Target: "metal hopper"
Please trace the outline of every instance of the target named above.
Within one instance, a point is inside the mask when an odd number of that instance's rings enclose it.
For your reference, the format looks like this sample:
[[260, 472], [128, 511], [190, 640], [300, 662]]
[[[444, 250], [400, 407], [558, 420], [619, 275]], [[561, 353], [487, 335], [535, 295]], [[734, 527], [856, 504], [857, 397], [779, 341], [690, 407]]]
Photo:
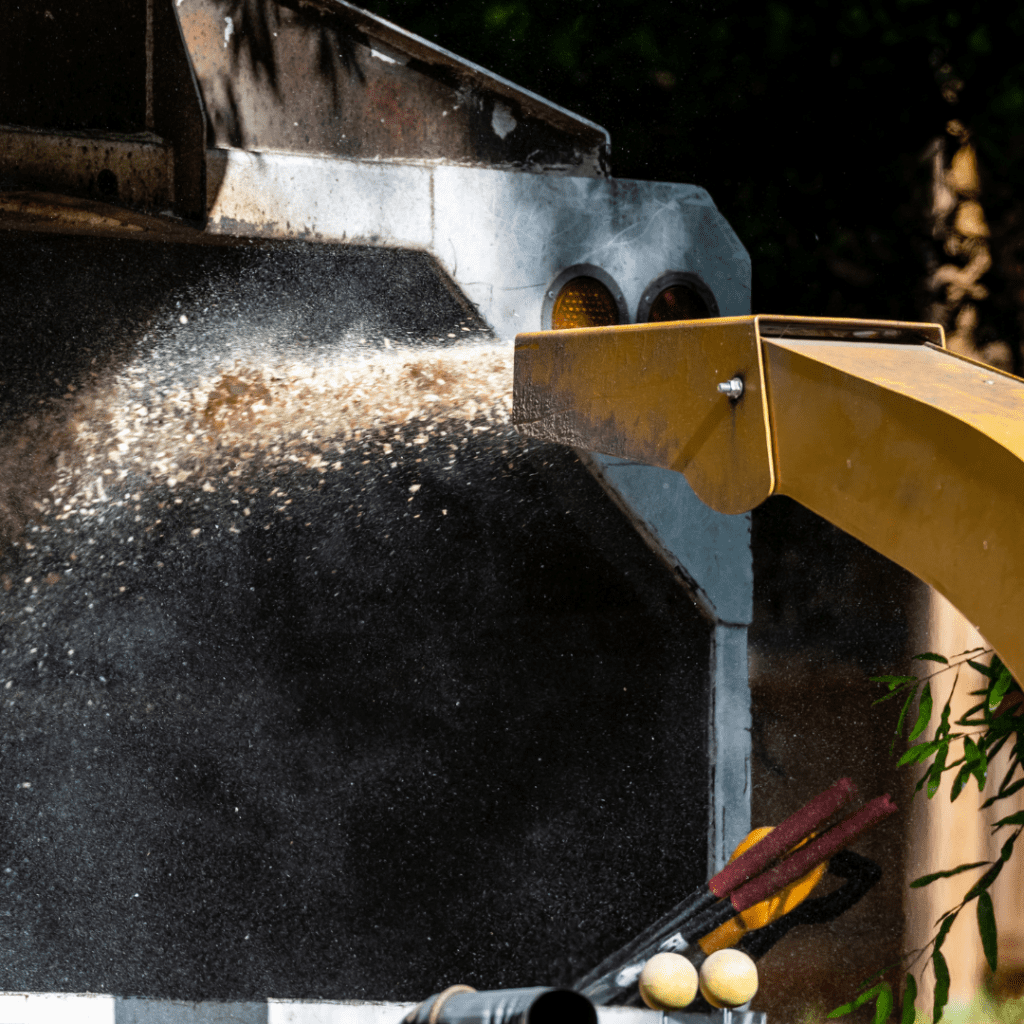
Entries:
[[0, 485], [3, 771], [14, 799], [3, 851], [9, 897], [0, 931], [11, 957], [0, 971], [0, 990], [200, 999], [417, 999], [455, 980], [491, 988], [568, 982], [722, 863], [749, 827], [749, 716], [745, 634], [752, 610], [749, 517], [712, 513], [678, 474], [613, 457], [580, 456], [517, 436], [510, 422], [514, 335], [556, 323], [563, 295], [599, 295], [612, 322], [645, 321], [687, 295], [707, 314], [749, 313], [750, 259], [703, 188], [610, 178], [608, 134], [598, 126], [348, 3], [257, 0], [59, 1], [4, 7], [0, 35]]

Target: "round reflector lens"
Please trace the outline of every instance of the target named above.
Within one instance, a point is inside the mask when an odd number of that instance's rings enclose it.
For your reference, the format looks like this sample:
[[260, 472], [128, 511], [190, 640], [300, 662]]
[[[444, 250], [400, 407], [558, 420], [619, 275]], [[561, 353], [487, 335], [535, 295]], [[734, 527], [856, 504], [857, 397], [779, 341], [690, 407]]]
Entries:
[[593, 277], [581, 276], [570, 280], [560, 290], [553, 304], [551, 315], [551, 329], [561, 329], [615, 325], [620, 322], [619, 310], [613, 294], [605, 284]]
[[674, 284], [662, 290], [651, 305], [648, 317], [649, 322], [665, 322], [708, 318], [712, 314], [705, 299], [695, 290], [684, 284]]

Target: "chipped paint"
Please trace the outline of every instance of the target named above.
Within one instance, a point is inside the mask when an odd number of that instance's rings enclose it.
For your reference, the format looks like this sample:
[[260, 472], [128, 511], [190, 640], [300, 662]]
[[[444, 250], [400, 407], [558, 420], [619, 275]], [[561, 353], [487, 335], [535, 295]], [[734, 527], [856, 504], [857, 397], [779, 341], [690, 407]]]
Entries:
[[504, 139], [515, 130], [518, 124], [509, 107], [500, 101], [496, 101], [492, 112], [491, 125], [494, 132], [499, 138]]

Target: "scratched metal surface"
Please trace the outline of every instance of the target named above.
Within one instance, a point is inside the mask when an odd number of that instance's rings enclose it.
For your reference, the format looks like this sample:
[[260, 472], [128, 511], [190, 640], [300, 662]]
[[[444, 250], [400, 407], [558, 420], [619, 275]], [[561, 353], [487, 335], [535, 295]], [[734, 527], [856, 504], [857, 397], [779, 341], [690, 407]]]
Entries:
[[587, 175], [607, 175], [608, 139], [604, 130], [368, 13], [342, 4], [304, 5], [298, 9], [271, 2], [230, 8], [210, 0], [184, 0], [175, 7], [209, 117], [213, 144], [247, 150], [329, 154], [350, 159], [443, 161]]

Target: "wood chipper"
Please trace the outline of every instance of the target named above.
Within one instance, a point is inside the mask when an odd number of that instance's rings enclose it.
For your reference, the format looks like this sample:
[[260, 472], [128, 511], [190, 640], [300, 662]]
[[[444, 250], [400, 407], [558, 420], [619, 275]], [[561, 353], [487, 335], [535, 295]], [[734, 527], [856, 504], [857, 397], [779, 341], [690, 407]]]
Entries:
[[[457, 983], [484, 991], [571, 985], [722, 868], [750, 828], [750, 717], [746, 636], [753, 609], [749, 505], [790, 471], [766, 427], [762, 374], [815, 372], [834, 384], [842, 371], [778, 342], [779, 364], [763, 360], [765, 320], [750, 321], [750, 258], [703, 188], [610, 178], [608, 134], [598, 126], [341, 0], [46, 0], [0, 10], [0, 696], [0, 778], [8, 795], [0, 918], [0, 1020], [393, 1020]], [[550, 335], [608, 361], [592, 391], [608, 398], [605, 373], [657, 373], [668, 396], [676, 356], [702, 367], [673, 400], [697, 426], [670, 460], [651, 420], [648, 447], [598, 443], [559, 391], [545, 392], [539, 360], [553, 342], [528, 332], [605, 324], [604, 332]], [[522, 335], [534, 361], [516, 400], [563, 426], [550, 434], [588, 454], [516, 432], [512, 422], [513, 338]], [[708, 508], [680, 472], [712, 443], [721, 451], [716, 488], [754, 495]], [[560, 995], [507, 1011], [537, 1021], [590, 1003]], [[616, 438], [633, 438], [615, 394], [601, 420]], [[1012, 386], [985, 370], [989, 398]], [[651, 1012], [602, 1006], [601, 1020]], [[850, 481], [868, 481], [871, 467], [850, 461]]]

